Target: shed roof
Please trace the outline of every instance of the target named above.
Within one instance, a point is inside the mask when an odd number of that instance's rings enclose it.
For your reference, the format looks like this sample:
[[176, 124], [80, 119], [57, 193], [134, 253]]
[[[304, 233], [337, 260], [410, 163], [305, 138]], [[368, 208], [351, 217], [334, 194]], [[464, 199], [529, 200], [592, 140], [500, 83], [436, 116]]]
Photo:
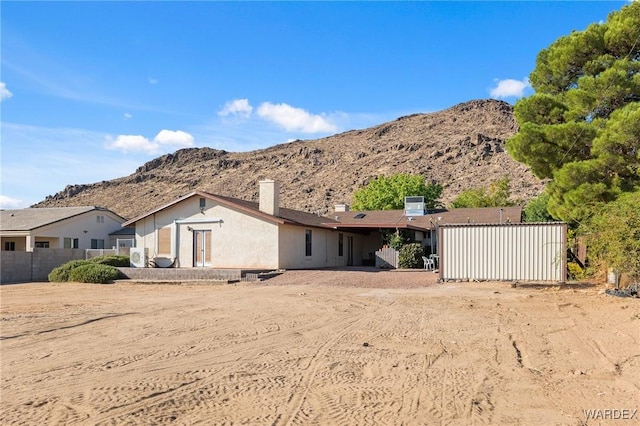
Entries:
[[103, 211], [110, 213], [123, 220], [120, 216], [105, 208], [93, 206], [79, 206], [77, 207], [36, 208], [31, 208], [15, 210], [2, 210], [0, 218], [0, 231], [30, 231], [37, 228], [55, 223], [95, 210]]

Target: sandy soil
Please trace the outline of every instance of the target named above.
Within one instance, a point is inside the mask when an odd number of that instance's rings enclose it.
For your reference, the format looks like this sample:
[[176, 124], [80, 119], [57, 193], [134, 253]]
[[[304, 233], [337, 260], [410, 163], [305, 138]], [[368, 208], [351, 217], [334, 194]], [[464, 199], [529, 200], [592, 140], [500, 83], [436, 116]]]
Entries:
[[260, 283], [201, 285], [135, 284], [123, 282], [107, 285], [37, 283], [1, 286], [1, 424], [24, 424], [115, 424], [395, 425], [470, 424], [521, 425], [639, 424], [640, 413], [631, 420], [606, 420], [602, 411], [598, 420], [588, 419], [585, 410], [628, 409], [627, 417], [640, 407], [640, 300], [605, 296], [600, 288], [586, 284], [561, 286], [521, 285], [514, 288], [508, 283], [435, 283], [431, 272], [292, 271]]

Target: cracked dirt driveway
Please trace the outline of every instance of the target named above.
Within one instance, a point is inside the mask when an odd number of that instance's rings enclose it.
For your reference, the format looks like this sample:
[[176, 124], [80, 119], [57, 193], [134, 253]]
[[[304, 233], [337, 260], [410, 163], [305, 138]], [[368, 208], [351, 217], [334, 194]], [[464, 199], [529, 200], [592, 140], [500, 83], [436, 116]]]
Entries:
[[[372, 425], [493, 424], [497, 425], [608, 424], [608, 419], [587, 420], [585, 410], [640, 409], [640, 300], [605, 296], [599, 287], [588, 285], [524, 285], [513, 288], [509, 283], [435, 283], [431, 272], [367, 271], [291, 271], [259, 283], [179, 285], [118, 283], [109, 285], [33, 283], [1, 286], [0, 358], [1, 388], [0, 421], [3, 425], [238, 424], [265, 425]], [[614, 421], [610, 424], [637, 424], [639, 413], [634, 420]]]

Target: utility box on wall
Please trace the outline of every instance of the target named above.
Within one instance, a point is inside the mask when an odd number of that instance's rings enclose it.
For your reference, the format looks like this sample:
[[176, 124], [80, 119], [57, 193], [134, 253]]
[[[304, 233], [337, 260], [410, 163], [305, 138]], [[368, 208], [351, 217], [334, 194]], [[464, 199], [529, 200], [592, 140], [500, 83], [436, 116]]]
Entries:
[[538, 281], [565, 282], [567, 265], [567, 228], [565, 223], [555, 223], [441, 225], [438, 230], [439, 244], [440, 280], [523, 281]]

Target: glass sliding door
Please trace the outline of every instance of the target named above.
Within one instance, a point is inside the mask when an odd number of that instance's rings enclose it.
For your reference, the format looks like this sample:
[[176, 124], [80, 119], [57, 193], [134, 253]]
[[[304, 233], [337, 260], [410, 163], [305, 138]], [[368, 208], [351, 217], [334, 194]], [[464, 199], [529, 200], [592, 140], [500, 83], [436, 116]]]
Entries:
[[202, 267], [211, 265], [211, 230], [193, 230], [193, 262], [195, 267]]

